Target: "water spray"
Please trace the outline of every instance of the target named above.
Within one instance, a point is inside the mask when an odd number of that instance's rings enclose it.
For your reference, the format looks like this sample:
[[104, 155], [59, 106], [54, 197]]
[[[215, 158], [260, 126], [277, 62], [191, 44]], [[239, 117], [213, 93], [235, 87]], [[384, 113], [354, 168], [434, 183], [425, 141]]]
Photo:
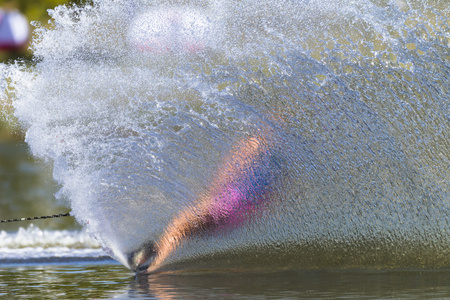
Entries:
[[[82, 7], [60, 6], [51, 11], [51, 26], [37, 24], [32, 49], [36, 60], [33, 66], [14, 65], [3, 68], [10, 79], [8, 91], [13, 99], [14, 114], [26, 130], [26, 140], [33, 155], [52, 162], [54, 179], [62, 187], [58, 195], [69, 199], [72, 215], [94, 236], [109, 255], [130, 266], [126, 255], [132, 253], [141, 262], [141, 247], [159, 240], [182, 216], [192, 212], [204, 217], [203, 223], [187, 223], [186, 236], [160, 265], [176, 268], [231, 268], [244, 265], [288, 268], [415, 266], [450, 266], [450, 258], [446, 254], [450, 244], [449, 214], [449, 141], [448, 56], [448, 10], [443, 1], [409, 0], [411, 7], [400, 5], [401, 1], [233, 1], [210, 1], [212, 5], [191, 4], [169, 5], [143, 4], [130, 7], [129, 1], [100, 0]], [[195, 225], [210, 225], [208, 217], [218, 215], [217, 210], [201, 199], [218, 198], [228, 200], [226, 177], [242, 184], [237, 190], [275, 196], [257, 203], [235, 227], [204, 226], [198, 230]], [[236, 151], [236, 144], [253, 136], [274, 139], [267, 151], [276, 151], [273, 164], [283, 166], [281, 176], [264, 176], [275, 169], [264, 164], [263, 156], [256, 156], [244, 171], [224, 173], [225, 166], [245, 166], [250, 148]], [[254, 182], [264, 182], [256, 190]]]

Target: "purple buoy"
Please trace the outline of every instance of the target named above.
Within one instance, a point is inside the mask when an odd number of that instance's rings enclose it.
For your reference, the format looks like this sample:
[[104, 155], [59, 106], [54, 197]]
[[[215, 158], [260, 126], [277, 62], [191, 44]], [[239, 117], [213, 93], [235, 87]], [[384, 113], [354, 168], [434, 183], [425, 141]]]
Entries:
[[30, 33], [29, 25], [27, 19], [20, 12], [16, 11], [6, 11], [0, 9], [0, 50], [11, 51], [18, 50], [23, 47], [27, 44], [29, 39]]

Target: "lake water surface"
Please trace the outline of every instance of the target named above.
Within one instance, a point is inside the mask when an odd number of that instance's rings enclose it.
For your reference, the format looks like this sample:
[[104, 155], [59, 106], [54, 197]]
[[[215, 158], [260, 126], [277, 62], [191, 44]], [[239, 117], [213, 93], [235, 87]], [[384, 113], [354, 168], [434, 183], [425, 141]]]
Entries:
[[0, 295], [5, 299], [297, 299], [301, 298], [316, 299], [383, 299], [387, 298], [406, 299], [440, 299], [450, 297], [450, 270], [306, 270], [270, 272], [238, 271], [233, 272], [216, 270], [190, 273], [146, 275], [136, 276], [117, 263], [110, 261], [103, 262], [53, 263], [43, 265], [37, 264], [19, 264], [0, 267]]

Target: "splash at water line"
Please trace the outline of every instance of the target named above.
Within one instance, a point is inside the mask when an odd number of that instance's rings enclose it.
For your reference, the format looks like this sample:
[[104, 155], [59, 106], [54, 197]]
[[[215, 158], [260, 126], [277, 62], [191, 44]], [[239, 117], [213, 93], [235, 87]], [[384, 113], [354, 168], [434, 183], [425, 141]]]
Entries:
[[32, 65], [1, 66], [2, 86], [7, 93], [33, 154], [54, 164], [53, 176], [62, 188], [56, 196], [69, 200], [73, 215], [112, 257], [136, 272], [205, 268], [247, 268], [448, 267], [450, 259], [446, 252], [450, 244], [449, 213], [448, 94], [448, 8], [443, 1], [316, 1], [158, 1], [98, 0], [82, 6], [60, 6], [51, 11], [50, 25], [38, 25], [32, 46], [35, 59]]

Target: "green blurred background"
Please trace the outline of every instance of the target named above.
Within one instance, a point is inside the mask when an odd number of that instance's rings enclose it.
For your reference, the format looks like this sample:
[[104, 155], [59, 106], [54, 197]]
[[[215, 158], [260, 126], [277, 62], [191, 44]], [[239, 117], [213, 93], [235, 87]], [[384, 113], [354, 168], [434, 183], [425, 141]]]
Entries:
[[[63, 4], [78, 4], [88, 2], [85, 0], [76, 0], [72, 1], [62, 0], [0, 0], [0, 8], [7, 10], [18, 10], [26, 16], [29, 22], [33, 21], [37, 21], [43, 24], [48, 24], [49, 16], [47, 10]], [[13, 61], [18, 58], [31, 59], [32, 55], [28, 48], [29, 47], [25, 47], [19, 51], [11, 52], [4, 52], [0, 51], [0, 62]], [[34, 28], [30, 25], [31, 31]]]
[[[0, 97], [0, 220], [63, 213], [70, 211], [67, 201], [62, 200], [57, 201], [54, 195], [59, 189], [58, 185], [52, 180], [52, 167], [50, 162], [39, 161], [31, 156], [27, 145], [24, 141], [25, 134], [14, 117], [10, 99]], [[9, 0], [0, 2], [0, 8], [4, 10], [18, 10], [26, 16], [29, 22], [37, 21], [44, 25], [48, 23], [49, 18], [47, 10], [63, 4], [79, 4], [87, 1], [41, 0]], [[37, 227], [48, 229], [71, 229], [79, 227], [71, 217], [32, 221]], [[32, 53], [28, 46], [13, 52], [0, 51], [0, 63], [10, 64], [17, 60], [23, 60], [32, 64]], [[14, 231], [21, 227], [27, 227], [32, 222], [0, 223], [0, 230]], [[29, 25], [33, 36], [33, 26]]]

